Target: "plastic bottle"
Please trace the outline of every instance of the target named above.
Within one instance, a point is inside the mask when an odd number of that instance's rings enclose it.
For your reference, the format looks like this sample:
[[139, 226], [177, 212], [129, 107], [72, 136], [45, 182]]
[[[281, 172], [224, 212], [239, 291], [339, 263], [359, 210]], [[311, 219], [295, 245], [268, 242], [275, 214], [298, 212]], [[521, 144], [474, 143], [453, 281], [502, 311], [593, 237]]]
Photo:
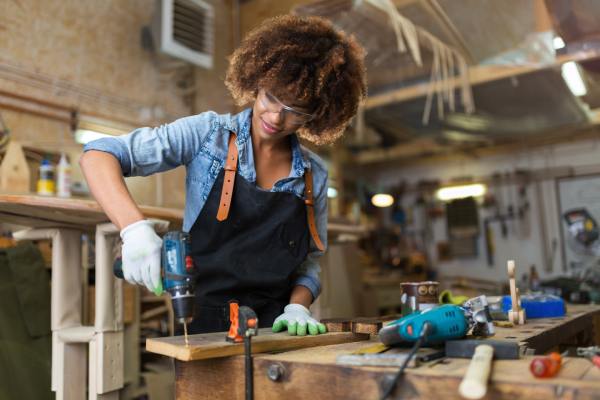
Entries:
[[63, 152], [57, 167], [57, 195], [60, 197], [64, 197], [66, 198], [71, 197], [71, 165], [68, 160], [68, 159]]
[[54, 167], [48, 159], [43, 159], [40, 166], [39, 171], [39, 178], [37, 182], [37, 194], [42, 195], [52, 196], [55, 192], [55, 188], [54, 175], [55, 174]]

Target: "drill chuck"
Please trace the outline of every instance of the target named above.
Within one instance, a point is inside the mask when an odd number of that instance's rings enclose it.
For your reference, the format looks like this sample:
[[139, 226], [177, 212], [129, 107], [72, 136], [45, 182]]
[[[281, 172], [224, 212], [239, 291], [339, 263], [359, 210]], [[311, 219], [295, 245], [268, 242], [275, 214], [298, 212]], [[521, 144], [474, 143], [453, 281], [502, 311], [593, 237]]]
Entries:
[[194, 310], [194, 293], [184, 288], [182, 289], [172, 289], [168, 290], [171, 295], [172, 301], [172, 305], [175, 319], [180, 323], [186, 322], [190, 322], [193, 316]]

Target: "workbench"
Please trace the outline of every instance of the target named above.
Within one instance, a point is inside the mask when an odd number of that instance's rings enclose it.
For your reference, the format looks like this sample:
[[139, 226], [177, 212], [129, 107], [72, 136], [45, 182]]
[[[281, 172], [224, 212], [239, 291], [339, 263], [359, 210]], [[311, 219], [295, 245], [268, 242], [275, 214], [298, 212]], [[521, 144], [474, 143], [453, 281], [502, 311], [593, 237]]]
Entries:
[[[509, 328], [498, 327], [494, 340], [517, 341], [524, 355], [520, 360], [506, 360], [494, 361], [486, 399], [524, 399], [528, 400], [558, 398], [581, 399], [600, 399], [600, 369], [594, 366], [589, 360], [581, 358], [566, 358], [557, 377], [536, 380], [529, 371], [529, 364], [534, 354], [542, 354], [565, 345], [580, 346], [600, 343], [600, 305], [569, 305], [566, 317], [528, 320], [526, 325]], [[254, 399], [378, 399], [381, 394], [380, 385], [396, 372], [398, 368], [378, 367], [344, 366], [336, 364], [336, 356], [346, 354], [378, 342], [376, 336], [366, 340], [356, 340], [345, 343], [306, 348], [270, 354], [263, 353], [254, 355]], [[227, 357], [193, 361], [176, 361], [176, 396], [178, 400], [205, 399], [244, 399], [244, 356], [237, 355]], [[469, 359], [441, 359], [422, 364], [415, 368], [407, 368], [405, 376], [396, 387], [393, 398], [400, 399], [459, 399], [458, 386], [470, 361]]]
[[[24, 230], [12, 233], [16, 240], [52, 240], [51, 318], [52, 340], [52, 389], [56, 394], [56, 400], [107, 399], [118, 399], [120, 390], [124, 384], [124, 332], [122, 294], [122, 281], [114, 278], [112, 270], [114, 242], [118, 237], [118, 230], [109, 220], [97, 202], [83, 199], [50, 197], [22, 194], [0, 194], [0, 221], [28, 227]], [[83, 325], [84, 288], [87, 283], [84, 274], [82, 255], [82, 237], [83, 233], [95, 235], [95, 318], [93, 327]], [[182, 224], [183, 212], [179, 210], [142, 206], [141, 210], [146, 218], [157, 220], [157, 224], [164, 229], [178, 229]]]

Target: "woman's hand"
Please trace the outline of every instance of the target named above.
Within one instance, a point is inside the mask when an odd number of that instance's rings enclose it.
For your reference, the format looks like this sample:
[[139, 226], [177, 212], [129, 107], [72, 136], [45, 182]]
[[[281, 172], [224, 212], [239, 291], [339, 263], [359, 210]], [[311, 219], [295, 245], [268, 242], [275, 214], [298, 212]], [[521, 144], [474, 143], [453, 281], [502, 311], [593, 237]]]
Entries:
[[123, 273], [125, 279], [130, 283], [144, 285], [149, 290], [153, 292], [157, 295], [161, 294], [163, 290], [161, 278], [161, 257], [162, 239], [156, 234], [152, 223], [147, 220], [141, 220], [129, 225], [122, 230], [120, 234], [123, 241], [122, 251]]
[[288, 304], [284, 309], [284, 313], [275, 319], [274, 323], [272, 328], [273, 332], [279, 332], [286, 328], [287, 328], [289, 334], [292, 335], [305, 336], [307, 333], [307, 329], [310, 335], [315, 335], [325, 333], [327, 332], [325, 325], [312, 318], [309, 310], [301, 304]]

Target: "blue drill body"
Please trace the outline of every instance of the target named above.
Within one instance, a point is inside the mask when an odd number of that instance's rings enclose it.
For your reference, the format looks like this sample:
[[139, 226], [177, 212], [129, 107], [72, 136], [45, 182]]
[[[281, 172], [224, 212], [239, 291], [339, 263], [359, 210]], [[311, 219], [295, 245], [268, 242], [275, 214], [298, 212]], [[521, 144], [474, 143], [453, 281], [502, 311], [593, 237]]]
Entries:
[[436, 345], [448, 340], [461, 338], [465, 336], [469, 328], [468, 323], [463, 311], [460, 307], [454, 305], [446, 304], [423, 311], [418, 311], [394, 321], [381, 329], [379, 333], [379, 338], [383, 344], [390, 346], [397, 345], [403, 343], [410, 343], [414, 342], [419, 338], [424, 323], [429, 322], [432, 326], [432, 328], [423, 344], [426, 345]]
[[194, 291], [194, 266], [191, 254], [189, 234], [179, 231], [170, 231], [163, 237], [162, 258], [162, 276], [163, 288], [171, 295], [175, 317], [180, 322], [189, 321], [193, 317]]
[[[190, 321], [193, 315], [195, 290], [194, 265], [191, 255], [189, 234], [179, 231], [171, 231], [164, 235], [163, 240], [161, 262], [161, 276], [163, 289], [171, 295], [174, 314], [176, 320], [181, 323]], [[119, 257], [113, 265], [114, 275], [123, 280], [122, 261]]]

